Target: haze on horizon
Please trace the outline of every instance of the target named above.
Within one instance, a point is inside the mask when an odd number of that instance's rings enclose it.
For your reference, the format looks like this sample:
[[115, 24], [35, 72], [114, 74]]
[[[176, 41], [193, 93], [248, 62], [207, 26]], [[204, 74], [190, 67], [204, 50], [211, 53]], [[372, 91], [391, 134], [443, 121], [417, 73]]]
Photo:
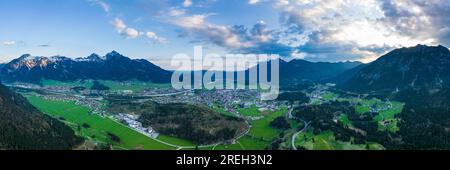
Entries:
[[450, 7], [449, 0], [225, 0], [132, 0], [128, 1], [112, 0], [81, 0], [77, 1], [65, 0], [16, 0], [14, 1], [0, 1], [0, 20], [4, 22], [0, 28], [0, 62], [6, 62], [25, 53], [40, 56], [48, 56], [61, 55], [73, 58], [85, 57], [93, 53], [103, 55], [114, 50], [130, 57], [148, 59], [164, 68], [168, 68], [172, 55], [179, 53], [186, 53], [192, 55], [194, 45], [203, 45], [206, 53], [258, 53], [278, 54], [285, 59], [299, 58], [311, 61], [357, 61], [368, 62], [395, 48], [413, 46], [418, 44], [450, 46]]

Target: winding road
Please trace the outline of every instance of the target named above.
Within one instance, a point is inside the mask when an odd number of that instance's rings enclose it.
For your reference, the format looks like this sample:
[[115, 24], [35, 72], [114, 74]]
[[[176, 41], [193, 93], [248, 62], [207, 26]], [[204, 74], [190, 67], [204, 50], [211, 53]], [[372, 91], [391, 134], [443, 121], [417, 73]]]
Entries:
[[304, 120], [300, 118], [293, 116], [292, 113], [294, 109], [294, 107], [292, 106], [288, 114], [289, 118], [292, 119], [298, 120], [302, 121], [304, 125], [303, 129], [302, 129], [294, 134], [292, 137], [291, 142], [292, 148], [293, 150], [297, 150], [295, 143], [295, 141], [298, 135], [302, 133], [307, 130], [311, 122], [307, 122]]

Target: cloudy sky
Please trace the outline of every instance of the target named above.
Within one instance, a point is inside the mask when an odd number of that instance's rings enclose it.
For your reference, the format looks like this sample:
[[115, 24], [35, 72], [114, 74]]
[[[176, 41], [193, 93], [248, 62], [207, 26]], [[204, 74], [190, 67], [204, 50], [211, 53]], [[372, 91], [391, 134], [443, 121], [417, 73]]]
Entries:
[[421, 44], [450, 46], [450, 0], [126, 0], [13, 0], [0, 0], [0, 62], [6, 62], [25, 53], [42, 56], [64, 55], [70, 57], [83, 57], [93, 53], [103, 54], [115, 50], [133, 58], [146, 58], [164, 67], [173, 55], [179, 53], [192, 54], [194, 45], [203, 45], [205, 52], [212, 52], [221, 54], [232, 53], [262, 53], [277, 54], [287, 59], [298, 58], [314, 61], [359, 61], [370, 62], [380, 55], [394, 48]]

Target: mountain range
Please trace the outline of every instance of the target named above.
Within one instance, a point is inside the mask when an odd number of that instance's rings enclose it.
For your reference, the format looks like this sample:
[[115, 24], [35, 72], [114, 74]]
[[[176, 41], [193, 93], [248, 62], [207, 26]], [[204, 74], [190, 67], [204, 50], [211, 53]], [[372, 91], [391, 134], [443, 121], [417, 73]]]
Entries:
[[[280, 82], [282, 86], [286, 86], [298, 84], [305, 82], [325, 83], [330, 82], [338, 84], [338, 87], [346, 90], [358, 92], [385, 91], [396, 91], [411, 87], [420, 88], [442, 88], [450, 85], [450, 53], [449, 49], [443, 46], [432, 46], [418, 45], [414, 47], [396, 49], [382, 56], [371, 63], [365, 64], [358, 62], [340, 62], [336, 63], [322, 62], [311, 62], [304, 60], [298, 59], [287, 62], [280, 59]], [[118, 80], [116, 81], [133, 80], [148, 81], [156, 83], [169, 83], [171, 79], [171, 71], [165, 70], [144, 59], [131, 59], [114, 51], [102, 57], [96, 54], [83, 58], [72, 59], [60, 56], [48, 57], [34, 57], [30, 55], [24, 55], [0, 67], [0, 80], [8, 82], [12, 81], [35, 82], [39, 82], [43, 79], [50, 79], [64, 81], [71, 81], [81, 79]]]
[[62, 81], [73, 81], [79, 79], [96, 79], [121, 81], [134, 79], [142, 81], [158, 83], [166, 83], [170, 82], [171, 72], [164, 70], [148, 61], [143, 59], [131, 59], [122, 55], [115, 51], [113, 51], [102, 57], [96, 54], [93, 54], [87, 57], [73, 59], [61, 56], [47, 57], [38, 57], [27, 54], [11, 61], [0, 68], [0, 77], [2, 81], [10, 82], [17, 81], [38, 83], [43, 79], [50, 79]]
[[[7, 82], [12, 82], [16, 81], [37, 83], [44, 79], [50, 79], [62, 81], [72, 81], [80, 79], [90, 79], [113, 80], [121, 81], [134, 79], [142, 81], [150, 81], [156, 83], [169, 83], [171, 79], [171, 71], [165, 70], [144, 59], [131, 59], [122, 55], [114, 51], [103, 57], [95, 54], [82, 58], [71, 59], [63, 56], [43, 57], [37, 57], [26, 54], [0, 67], [0, 80]], [[286, 85], [300, 83], [307, 81], [323, 81], [334, 77], [349, 69], [353, 68], [361, 64], [360, 62], [341, 62], [337, 63], [319, 62], [310, 62], [305, 60], [297, 59], [288, 62], [280, 59], [280, 80]]]

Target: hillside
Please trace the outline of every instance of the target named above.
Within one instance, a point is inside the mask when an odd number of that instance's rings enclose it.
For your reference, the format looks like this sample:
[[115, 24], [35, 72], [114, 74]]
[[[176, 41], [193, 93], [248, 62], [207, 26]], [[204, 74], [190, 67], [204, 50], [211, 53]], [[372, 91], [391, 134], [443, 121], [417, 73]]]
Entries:
[[432, 46], [418, 45], [414, 47], [397, 49], [392, 51], [373, 62], [366, 65], [344, 83], [338, 84], [341, 88], [353, 91], [365, 92], [374, 91], [390, 91], [401, 90], [409, 87], [420, 88], [440, 88], [450, 86], [450, 52], [448, 48], [441, 46]]
[[0, 149], [30, 149], [34, 150], [45, 149], [43, 150], [52, 149], [63, 150], [72, 148], [83, 141], [74, 135], [74, 131], [63, 123], [44, 114], [35, 109], [25, 98], [11, 91], [1, 84], [0, 87]]
[[406, 102], [405, 108], [399, 116], [403, 121], [399, 124], [400, 130], [399, 134], [402, 139], [401, 149], [409, 148], [434, 149], [446, 149], [450, 148], [450, 143], [449, 141], [450, 135], [449, 131], [450, 127], [450, 88], [445, 88], [436, 92], [431, 92], [425, 89], [409, 89], [402, 92], [395, 97]]
[[350, 69], [346, 70], [345, 71], [341, 73], [336, 76], [326, 80], [328, 82], [332, 82], [337, 84], [341, 84], [346, 82], [348, 81], [361, 71], [361, 70], [367, 66], [367, 64], [361, 64], [357, 66]]
[[150, 126], [162, 134], [178, 137], [192, 141], [198, 144], [209, 144], [232, 139], [246, 130], [246, 125], [244, 121], [234, 117], [225, 116], [206, 107], [186, 104], [160, 104], [150, 101], [143, 103], [135, 103], [124, 101], [111, 101], [109, 109], [111, 113], [133, 113], [140, 116], [139, 120], [145, 127]]
[[310, 62], [305, 60], [297, 59], [298, 60], [293, 60], [289, 62], [280, 61], [280, 76], [281, 84], [291, 84], [300, 83], [306, 81], [321, 82], [332, 78], [337, 76], [342, 73], [350, 69], [354, 68], [358, 66], [363, 63], [357, 62], [340, 62], [336, 63], [322, 62]]

